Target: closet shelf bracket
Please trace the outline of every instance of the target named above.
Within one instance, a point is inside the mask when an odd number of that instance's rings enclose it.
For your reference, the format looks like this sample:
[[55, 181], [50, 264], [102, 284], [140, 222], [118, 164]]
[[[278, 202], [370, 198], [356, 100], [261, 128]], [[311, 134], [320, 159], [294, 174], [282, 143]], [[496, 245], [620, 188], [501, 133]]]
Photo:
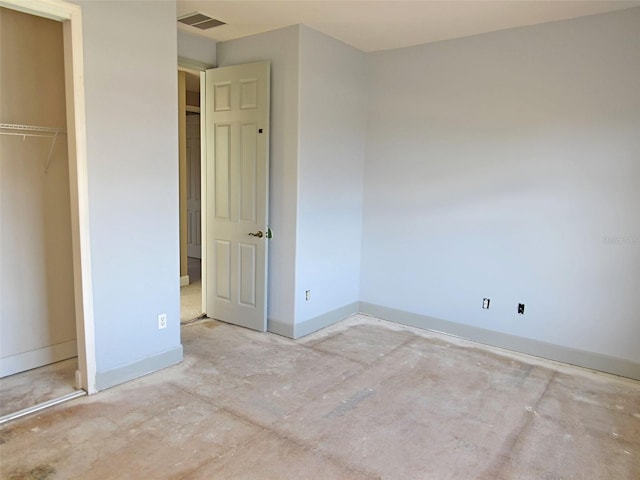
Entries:
[[52, 158], [53, 151], [58, 135], [66, 133], [61, 130], [61, 129], [53, 127], [13, 124], [4, 123], [0, 123], [0, 134], [5, 135], [19, 136], [23, 137], [23, 141], [28, 137], [44, 137], [52, 139], [47, 158], [45, 170], [47, 174]]

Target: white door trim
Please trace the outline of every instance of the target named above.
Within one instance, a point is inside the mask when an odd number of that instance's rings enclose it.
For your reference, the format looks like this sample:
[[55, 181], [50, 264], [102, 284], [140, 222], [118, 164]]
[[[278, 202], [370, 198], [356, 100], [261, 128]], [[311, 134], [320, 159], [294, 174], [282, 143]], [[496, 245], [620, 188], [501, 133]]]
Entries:
[[86, 143], [86, 131], [82, 23], [81, 7], [61, 0], [0, 0], [0, 6], [62, 22], [63, 26], [66, 106], [67, 112], [67, 133], [69, 157], [69, 163], [74, 284], [79, 378], [77, 387], [85, 390], [90, 394], [96, 393], [95, 380], [96, 376], [95, 331], [92, 287], [89, 220], [88, 178]]
[[178, 56], [178, 70], [184, 71], [190, 73], [197, 75], [201, 72], [211, 68], [215, 68], [215, 65], [210, 65], [206, 63], [184, 57]]
[[[207, 175], [206, 162], [206, 131], [206, 119], [204, 106], [206, 101], [206, 93], [205, 70], [209, 68], [216, 68], [201, 62], [191, 60], [184, 57], [178, 57], [178, 70], [200, 75], [200, 103], [201, 157], [201, 245], [206, 245], [207, 211], [206, 173]], [[202, 248], [201, 251], [201, 307], [203, 313], [207, 313], [206, 293], [207, 285], [207, 259], [206, 248]]]
[[201, 221], [201, 292], [202, 312], [208, 315], [207, 297], [208, 285], [207, 281], [209, 268], [207, 250], [207, 220], [208, 216], [207, 211], [208, 198], [207, 189], [207, 163], [206, 114], [206, 80], [205, 71], [200, 71], [200, 102], [201, 110], [200, 114], [201, 142]]

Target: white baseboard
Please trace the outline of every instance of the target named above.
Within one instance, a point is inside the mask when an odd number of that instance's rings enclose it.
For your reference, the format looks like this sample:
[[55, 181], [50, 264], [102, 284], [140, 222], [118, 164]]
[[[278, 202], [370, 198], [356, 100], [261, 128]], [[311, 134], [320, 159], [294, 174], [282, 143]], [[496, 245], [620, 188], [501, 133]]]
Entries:
[[108, 371], [96, 373], [96, 389], [99, 391], [121, 384], [134, 379], [160, 370], [167, 367], [180, 363], [183, 359], [183, 347], [181, 345], [170, 350], [149, 356], [129, 364]]
[[640, 364], [629, 360], [540, 341], [467, 325], [365, 302], [360, 302], [359, 312], [378, 318], [405, 325], [430, 330], [455, 336], [480, 343], [535, 356], [630, 378], [640, 380]]
[[294, 339], [300, 338], [327, 327], [347, 318], [352, 315], [358, 313], [359, 304], [357, 301], [311, 319], [309, 319], [294, 326]]
[[5, 357], [0, 359], [0, 378], [17, 373], [60, 361], [77, 356], [77, 342], [74, 338], [73, 340]]
[[190, 284], [190, 280], [189, 275], [185, 275], [180, 277], [180, 286], [186, 286]]
[[310, 319], [295, 325], [287, 324], [271, 319], [268, 320], [268, 330], [269, 332], [293, 339], [297, 339], [307, 335], [345, 319], [358, 312], [359, 302], [352, 303]]

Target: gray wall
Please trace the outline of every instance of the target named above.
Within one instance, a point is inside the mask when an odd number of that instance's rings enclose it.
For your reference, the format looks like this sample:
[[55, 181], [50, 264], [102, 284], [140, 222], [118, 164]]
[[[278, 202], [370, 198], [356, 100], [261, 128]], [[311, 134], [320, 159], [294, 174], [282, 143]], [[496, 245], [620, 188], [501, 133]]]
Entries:
[[[638, 98], [640, 10], [636, 10], [496, 33], [459, 40], [369, 55], [370, 96], [368, 102], [360, 299], [375, 304], [638, 362], [640, 330], [634, 316], [640, 306], [634, 296], [639, 274], [638, 173], [640, 107]], [[107, 386], [181, 359], [179, 334], [177, 133], [175, 5], [165, 2], [83, 2], [91, 235], [99, 386]], [[343, 138], [338, 130], [317, 138], [313, 128], [328, 128], [329, 111], [315, 117], [315, 87], [328, 99], [332, 87], [357, 84], [360, 72], [353, 66], [354, 78], [340, 80], [337, 70], [325, 89], [315, 84], [313, 58], [300, 51], [306, 48], [332, 69], [357, 56], [344, 48], [332, 53], [332, 42], [297, 26], [217, 45], [220, 66], [263, 60], [272, 61], [271, 223], [275, 236], [271, 242], [269, 324], [292, 332], [296, 318], [307, 319], [343, 300], [332, 294], [295, 311], [296, 297], [315, 274], [311, 250], [298, 255], [296, 234], [303, 240], [316, 233], [306, 217], [324, 210], [320, 200], [329, 190], [312, 185], [313, 177], [332, 178], [317, 163], [328, 156], [353, 160], [346, 172], [357, 191], [359, 126]], [[349, 153], [329, 149], [316, 152], [324, 138], [344, 146]], [[347, 197], [351, 209], [345, 216], [357, 223], [357, 197]], [[170, 327], [158, 331], [156, 315], [167, 311]], [[320, 273], [317, 292], [329, 291], [327, 270]], [[528, 304], [524, 318], [514, 314], [517, 301]], [[137, 21], [148, 17], [145, 36], [139, 37]], [[492, 309], [480, 311], [481, 298], [492, 297]], [[347, 110], [358, 126], [354, 102]], [[337, 263], [344, 253], [336, 250], [332, 257]], [[343, 183], [336, 191], [346, 195]]]
[[[640, 298], [637, 293], [640, 282], [640, 161], [640, 8], [608, 14], [518, 29], [369, 55], [371, 88], [366, 160], [361, 292], [362, 301], [410, 312], [640, 363]], [[491, 297], [491, 309], [481, 310], [482, 297]], [[515, 314], [518, 301], [526, 304], [525, 316]]]
[[[177, 93], [176, 61], [177, 51], [175, 3], [160, 1], [94, 2], [82, 0], [84, 47], [90, 223], [98, 388], [103, 388], [181, 359], [179, 301]], [[168, 313], [168, 328], [161, 330], [157, 326], [158, 313]], [[144, 18], [144, 35], [140, 35], [140, 20]]]
[[177, 56], [204, 63], [211, 66], [216, 66], [216, 42], [212, 39], [188, 34], [182, 31], [178, 30], [177, 35]]
[[[355, 310], [359, 297], [360, 257], [366, 113], [366, 57], [364, 53], [308, 27], [300, 26], [300, 89], [297, 234], [296, 239], [296, 325], [352, 304]], [[311, 301], [305, 301], [305, 290], [311, 290]]]
[[[2, 135], [0, 139], [0, 347], [1, 356], [0, 377], [75, 356], [77, 350], [73, 282], [68, 158], [65, 134], [56, 139], [49, 168], [45, 174], [51, 138], [22, 137]], [[62, 25], [58, 22], [2, 8], [0, 16], [1, 71], [0, 122], [5, 123], [56, 127], [66, 132], [65, 94]]]
[[299, 26], [292, 26], [287, 28], [217, 44], [217, 58], [219, 67], [266, 60], [271, 61], [271, 128], [270, 151], [270, 193], [269, 220], [274, 236], [269, 245], [268, 312], [268, 330], [288, 335], [293, 331], [294, 313], [296, 225], [298, 137]]

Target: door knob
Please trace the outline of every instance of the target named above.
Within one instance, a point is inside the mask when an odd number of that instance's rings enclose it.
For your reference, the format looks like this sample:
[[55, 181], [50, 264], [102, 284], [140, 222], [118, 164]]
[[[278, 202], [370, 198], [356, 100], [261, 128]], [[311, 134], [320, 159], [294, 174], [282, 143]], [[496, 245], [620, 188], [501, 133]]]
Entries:
[[249, 233], [250, 236], [259, 237], [257, 238], [262, 238], [264, 234], [263, 233], [262, 231], [258, 231], [257, 233]]

